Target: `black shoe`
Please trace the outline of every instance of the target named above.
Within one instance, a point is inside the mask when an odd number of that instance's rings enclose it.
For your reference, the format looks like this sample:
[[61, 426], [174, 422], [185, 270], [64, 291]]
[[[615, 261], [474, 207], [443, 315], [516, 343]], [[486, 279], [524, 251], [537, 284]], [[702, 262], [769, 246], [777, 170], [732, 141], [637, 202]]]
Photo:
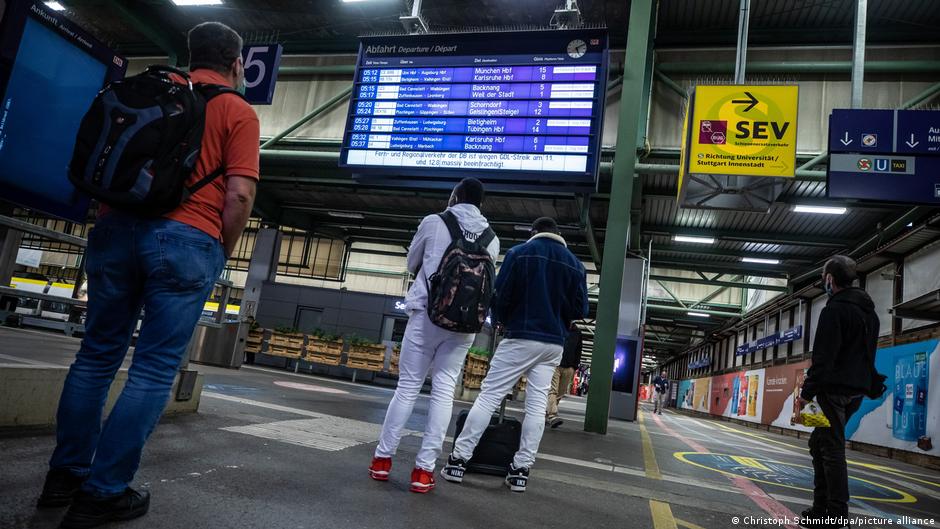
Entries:
[[73, 498], [87, 478], [78, 476], [67, 469], [52, 469], [47, 473], [42, 492], [37, 502], [37, 507], [42, 508], [54, 508], [67, 506], [72, 503]]
[[122, 521], [134, 519], [143, 516], [148, 512], [150, 501], [150, 493], [146, 491], [138, 492], [128, 487], [120, 496], [106, 498], [98, 498], [88, 493], [81, 491], [76, 495], [72, 504], [60, 526], [60, 529], [90, 529], [114, 521]]
[[564, 422], [561, 418], [557, 417], [553, 417], [550, 421], [550, 427], [553, 429], [560, 427]]
[[505, 479], [505, 484], [514, 492], [525, 492], [529, 474], [529, 468], [516, 468], [511, 463], [509, 471]]
[[813, 528], [819, 528], [823, 527], [823, 520], [827, 515], [827, 510], [823, 508], [812, 507], [801, 512], [799, 525], [802, 527]]
[[458, 458], [451, 454], [448, 458], [447, 462], [441, 471], [441, 476], [447, 481], [455, 483], [462, 483], [462, 481], [467, 469], [467, 461], [463, 459]]

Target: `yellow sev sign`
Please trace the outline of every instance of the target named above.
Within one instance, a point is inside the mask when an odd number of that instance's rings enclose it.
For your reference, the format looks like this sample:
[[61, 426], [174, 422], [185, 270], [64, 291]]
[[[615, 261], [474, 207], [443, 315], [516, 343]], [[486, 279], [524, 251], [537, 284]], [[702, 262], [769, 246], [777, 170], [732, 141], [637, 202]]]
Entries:
[[798, 96], [798, 86], [698, 86], [695, 90], [692, 117], [689, 127], [688, 172], [694, 174], [731, 175], [779, 177], [793, 177], [795, 172]]

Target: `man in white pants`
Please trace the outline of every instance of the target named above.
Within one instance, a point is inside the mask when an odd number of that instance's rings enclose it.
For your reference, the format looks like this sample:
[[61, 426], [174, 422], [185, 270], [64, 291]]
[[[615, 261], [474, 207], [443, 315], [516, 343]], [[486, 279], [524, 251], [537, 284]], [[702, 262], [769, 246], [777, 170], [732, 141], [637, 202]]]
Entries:
[[[399, 379], [397, 388], [388, 408], [379, 443], [369, 470], [372, 478], [381, 481], [387, 481], [392, 463], [391, 457], [396, 453], [404, 426], [412, 414], [415, 402], [430, 371], [432, 380], [431, 399], [422, 443], [411, 478], [411, 492], [428, 493], [435, 487], [434, 470], [451, 417], [455, 387], [474, 335], [451, 332], [433, 324], [428, 315], [428, 279], [438, 270], [444, 253], [453, 241], [448, 229], [439, 215], [433, 214], [423, 219], [410, 245], [407, 260], [408, 270], [417, 276], [405, 300], [409, 319], [403, 339], [399, 367]], [[483, 185], [478, 179], [467, 178], [454, 188], [447, 210], [455, 216], [466, 240], [474, 241], [489, 229], [489, 224], [480, 211], [484, 193]], [[495, 264], [499, 251], [499, 240], [494, 237], [486, 249]]]
[[505, 482], [514, 492], [524, 492], [544, 429], [548, 395], [554, 373], [561, 360], [570, 322], [584, 318], [588, 312], [586, 273], [582, 263], [568, 250], [553, 218], [540, 218], [533, 224], [531, 240], [507, 252], [496, 281], [497, 297], [493, 307], [493, 317], [506, 328], [506, 338], [498, 346], [478, 397], [467, 417], [462, 431], [442, 473], [444, 479], [457, 483], [462, 482], [467, 465], [494, 411], [523, 375], [527, 377], [525, 411], [519, 451], [515, 455]]

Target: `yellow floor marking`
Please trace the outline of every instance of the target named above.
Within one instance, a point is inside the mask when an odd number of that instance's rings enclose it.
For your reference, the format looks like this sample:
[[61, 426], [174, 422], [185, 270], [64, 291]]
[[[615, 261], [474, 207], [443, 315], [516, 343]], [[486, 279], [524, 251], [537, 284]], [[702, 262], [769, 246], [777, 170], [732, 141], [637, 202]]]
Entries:
[[676, 523], [679, 527], [683, 527], [687, 529], [704, 529], [703, 527], [693, 523], [678, 519], [676, 519]]
[[653, 521], [653, 529], [677, 529], [677, 522], [673, 515], [669, 504], [652, 500], [650, 500], [649, 503]]
[[753, 458], [749, 457], [737, 456], [732, 456], [733, 460], [743, 465], [765, 471], [770, 471], [771, 469], [761, 463], [757, 460]]
[[641, 410], [638, 414], [642, 443], [645, 470], [647, 478], [661, 480], [662, 476], [656, 460], [650, 436], [645, 425], [644, 414]]
[[744, 435], [759, 439], [762, 441], [767, 442], [794, 449], [808, 451], [808, 448], [779, 441], [756, 434], [728, 427], [720, 423], [716, 423], [719, 427], [728, 432], [740, 435]]

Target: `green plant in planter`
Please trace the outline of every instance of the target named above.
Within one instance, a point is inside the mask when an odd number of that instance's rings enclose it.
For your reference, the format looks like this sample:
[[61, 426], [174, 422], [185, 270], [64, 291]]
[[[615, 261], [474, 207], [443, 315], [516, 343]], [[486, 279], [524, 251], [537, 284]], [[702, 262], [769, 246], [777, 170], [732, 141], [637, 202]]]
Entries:
[[282, 334], [297, 334], [298, 330], [295, 328], [287, 326], [281, 326], [274, 328], [275, 332]]
[[371, 346], [380, 345], [373, 341], [355, 334], [351, 334], [346, 338], [346, 342], [353, 346]]
[[478, 356], [488, 357], [492, 356], [492, 352], [488, 349], [476, 347], [471, 347], [468, 352], [469, 353]]

